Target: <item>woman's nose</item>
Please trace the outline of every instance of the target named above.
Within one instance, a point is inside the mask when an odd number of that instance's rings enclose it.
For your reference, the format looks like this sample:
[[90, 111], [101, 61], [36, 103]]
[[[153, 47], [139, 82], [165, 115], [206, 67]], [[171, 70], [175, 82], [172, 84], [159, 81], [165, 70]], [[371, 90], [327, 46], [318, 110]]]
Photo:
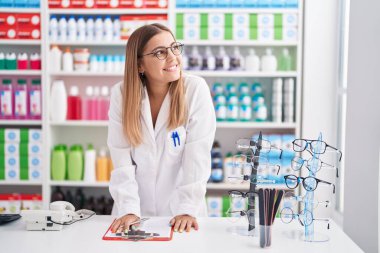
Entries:
[[175, 56], [174, 54], [170, 48], [168, 48], [167, 51], [167, 56], [166, 60], [176, 59], [174, 58], [176, 58], [176, 54]]

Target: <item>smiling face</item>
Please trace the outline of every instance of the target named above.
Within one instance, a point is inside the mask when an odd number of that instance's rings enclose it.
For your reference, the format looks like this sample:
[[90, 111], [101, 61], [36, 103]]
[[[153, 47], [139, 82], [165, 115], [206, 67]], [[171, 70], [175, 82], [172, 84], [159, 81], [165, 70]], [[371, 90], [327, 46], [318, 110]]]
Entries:
[[[163, 31], [158, 34], [154, 36], [149, 40], [144, 49], [143, 54], [144, 55], [141, 59], [139, 67], [139, 72], [144, 74], [146, 76], [148, 83], [161, 84], [167, 84], [174, 81], [178, 80], [180, 77], [181, 54], [175, 55], [171, 49], [165, 49], [172, 46], [176, 43], [174, 38], [168, 31]], [[166, 53], [167, 55], [166, 59], [164, 59]], [[162, 59], [158, 59], [157, 56], [160, 58]]]

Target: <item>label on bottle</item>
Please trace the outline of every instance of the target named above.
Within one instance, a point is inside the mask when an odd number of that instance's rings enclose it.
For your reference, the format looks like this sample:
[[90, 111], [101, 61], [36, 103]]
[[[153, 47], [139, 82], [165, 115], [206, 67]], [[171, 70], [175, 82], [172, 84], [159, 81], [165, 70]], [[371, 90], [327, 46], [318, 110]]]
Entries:
[[15, 92], [15, 115], [18, 116], [26, 116], [26, 106], [27, 108], [26, 101], [27, 101], [26, 98], [27, 98], [26, 91], [21, 91], [21, 90]]
[[1, 115], [4, 116], [12, 116], [12, 98], [11, 91], [1, 91]]
[[30, 92], [30, 112], [31, 116], [40, 116], [41, 114], [41, 92], [37, 90]]
[[228, 108], [227, 113], [227, 118], [230, 120], [237, 120], [238, 118], [239, 109], [237, 105], [235, 104], [229, 104], [227, 110]]
[[216, 118], [219, 120], [225, 120], [227, 116], [227, 107], [223, 104], [218, 104], [218, 106], [217, 104], [215, 108], [216, 114]]
[[213, 168], [211, 174], [211, 178], [213, 182], [221, 182], [223, 178], [223, 169], [219, 168]]

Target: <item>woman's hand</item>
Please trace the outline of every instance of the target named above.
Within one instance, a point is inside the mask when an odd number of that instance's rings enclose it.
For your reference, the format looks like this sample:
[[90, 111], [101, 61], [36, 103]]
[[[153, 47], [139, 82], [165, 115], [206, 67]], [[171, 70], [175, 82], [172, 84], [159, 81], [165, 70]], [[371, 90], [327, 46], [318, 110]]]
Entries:
[[185, 230], [187, 231], [185, 232], [190, 232], [192, 226], [196, 230], [198, 230], [199, 227], [195, 217], [193, 217], [189, 215], [178, 215], [171, 219], [170, 224], [172, 226], [174, 226], [174, 232], [178, 232], [177, 231], [181, 233]]
[[[121, 217], [114, 221], [111, 228], [112, 233], [116, 233], [117, 232], [119, 233], [126, 230], [128, 231], [131, 223], [139, 220], [140, 218], [137, 216], [133, 214], [128, 214]], [[136, 224], [134, 225], [138, 226], [138, 224]]]

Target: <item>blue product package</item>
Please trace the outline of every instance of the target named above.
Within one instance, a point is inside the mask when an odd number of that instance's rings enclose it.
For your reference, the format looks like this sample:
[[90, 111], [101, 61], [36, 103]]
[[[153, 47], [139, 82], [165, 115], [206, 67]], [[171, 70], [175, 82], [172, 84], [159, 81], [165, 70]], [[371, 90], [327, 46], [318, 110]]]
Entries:
[[28, 7], [28, 0], [14, 0], [14, 7]]
[[176, 6], [177, 8], [181, 8], [188, 7], [187, 5], [188, 1], [189, 0], [177, 0], [176, 2]]
[[298, 8], [298, 0], [286, 0], [286, 4], [285, 4], [287, 8]]
[[271, 3], [271, 7], [276, 8], [281, 8], [285, 7], [286, 3], [286, 0], [272, 0]]
[[244, 7], [257, 7], [258, 5], [258, 0], [244, 0]]
[[234, 8], [240, 8], [244, 7], [244, 0], [233, 0], [235, 1], [231, 1], [230, 6]]
[[232, 0], [218, 0], [218, 4], [217, 7], [230, 7], [231, 1]]
[[1, 0], [0, 3], [0, 7], [13, 7], [14, 5], [14, 1], [12, 0]]
[[266, 8], [271, 7], [271, 0], [258, 0], [258, 7], [261, 8]]
[[291, 134], [284, 134], [286, 135], [282, 135], [282, 149], [285, 151], [293, 151], [293, 145], [292, 141], [293, 142], [295, 138], [295, 136]]
[[279, 175], [280, 176], [281, 176], [283, 183], [285, 183], [285, 179], [282, 177], [285, 175], [295, 174], [296, 172], [291, 168], [291, 164], [292, 158], [290, 157], [283, 157], [281, 161], [281, 169]]
[[217, 7], [218, 3], [218, 0], [203, 0], [202, 8], [203, 7]]
[[190, 2], [186, 5], [189, 7], [194, 8], [198, 8], [203, 7], [202, 5], [202, 1], [200, 0], [191, 0], [193, 1], [188, 1]]

